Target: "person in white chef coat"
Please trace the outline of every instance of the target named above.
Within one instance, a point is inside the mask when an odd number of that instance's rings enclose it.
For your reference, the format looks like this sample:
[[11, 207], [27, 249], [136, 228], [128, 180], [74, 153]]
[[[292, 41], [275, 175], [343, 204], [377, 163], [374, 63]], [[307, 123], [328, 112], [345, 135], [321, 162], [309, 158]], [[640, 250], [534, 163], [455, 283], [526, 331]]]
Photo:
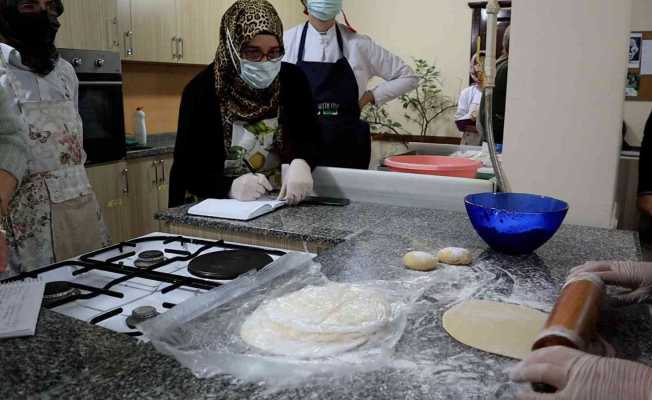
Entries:
[[465, 89], [461, 92], [455, 116], [456, 125], [463, 134], [461, 145], [481, 146], [482, 138], [476, 127], [476, 123], [482, 98], [482, 64], [481, 60], [485, 56], [483, 51], [478, 54], [474, 54], [471, 60], [470, 74], [473, 84]]
[[[402, 60], [373, 41], [370, 37], [359, 34], [346, 25], [337, 23], [336, 18], [342, 10], [342, 0], [301, 0], [309, 21], [284, 32], [285, 54], [284, 61], [295, 64], [301, 68], [310, 82], [321, 128], [319, 165], [345, 168], [368, 169], [371, 156], [371, 138], [369, 125], [360, 119], [361, 112], [368, 104], [381, 105], [417, 88], [419, 80], [413, 69]], [[373, 77], [380, 77], [385, 81], [370, 90], [369, 82]]]

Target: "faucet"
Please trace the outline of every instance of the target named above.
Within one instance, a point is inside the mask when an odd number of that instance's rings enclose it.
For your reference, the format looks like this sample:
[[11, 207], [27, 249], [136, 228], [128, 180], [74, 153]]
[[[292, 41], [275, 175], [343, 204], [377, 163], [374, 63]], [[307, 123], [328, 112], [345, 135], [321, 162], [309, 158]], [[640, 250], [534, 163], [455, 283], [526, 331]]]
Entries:
[[484, 114], [484, 126], [485, 132], [481, 132], [487, 139], [489, 147], [489, 152], [492, 164], [497, 180], [497, 192], [511, 192], [511, 187], [504, 171], [501, 163], [497, 156], [493, 126], [493, 94], [495, 86], [496, 68], [496, 47], [497, 37], [498, 15], [500, 8], [498, 0], [489, 0], [486, 9], [487, 17], [486, 49], [485, 54], [484, 107], [485, 105]]

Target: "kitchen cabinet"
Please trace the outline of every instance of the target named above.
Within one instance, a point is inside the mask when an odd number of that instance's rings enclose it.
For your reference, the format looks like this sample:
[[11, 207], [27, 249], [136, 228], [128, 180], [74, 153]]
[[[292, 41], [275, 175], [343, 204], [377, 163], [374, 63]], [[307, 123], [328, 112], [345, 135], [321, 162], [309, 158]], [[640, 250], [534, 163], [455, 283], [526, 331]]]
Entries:
[[119, 25], [122, 33], [124, 50], [122, 54], [124, 59], [138, 61], [161, 62], [176, 62], [176, 47], [177, 25], [176, 0], [120, 0], [118, 4]]
[[65, 11], [60, 19], [61, 27], [58, 33], [56, 43], [57, 47], [93, 50], [99, 50], [120, 51], [120, 33], [118, 23], [118, 15], [117, 4], [115, 0], [63, 0]]
[[153, 157], [129, 160], [128, 164], [130, 189], [129, 198], [131, 237], [141, 236], [159, 230], [159, 223], [153, 216], [158, 212], [167, 208], [168, 203], [169, 187], [168, 180], [172, 163], [172, 154], [164, 157]]
[[107, 226], [113, 243], [119, 242], [160, 230], [159, 222], [153, 217], [156, 213], [168, 208], [169, 186], [169, 177], [173, 159], [172, 154], [160, 156], [136, 159], [97, 165], [87, 166], [87, 172], [92, 186], [102, 210], [104, 219]]
[[[220, 18], [235, 0], [117, 0], [118, 29], [122, 40], [122, 55], [124, 60], [154, 62], [194, 64], [206, 65], [213, 61], [219, 41]], [[271, 0], [277, 10], [286, 28], [293, 26], [305, 20], [302, 7], [296, 0]]]
[[108, 228], [111, 239], [113, 243], [124, 241], [129, 239], [131, 234], [130, 213], [130, 186], [128, 176], [128, 169], [126, 161], [122, 161], [113, 163], [89, 166], [87, 172], [90, 182], [95, 193], [102, 211], [104, 220]]
[[179, 62], [193, 64], [209, 64], [213, 61], [219, 41], [219, 32], [220, 26], [219, 22], [221, 17], [231, 2], [215, 0], [177, 0], [179, 23], [178, 34], [176, 39], [178, 46], [178, 53], [177, 58]]

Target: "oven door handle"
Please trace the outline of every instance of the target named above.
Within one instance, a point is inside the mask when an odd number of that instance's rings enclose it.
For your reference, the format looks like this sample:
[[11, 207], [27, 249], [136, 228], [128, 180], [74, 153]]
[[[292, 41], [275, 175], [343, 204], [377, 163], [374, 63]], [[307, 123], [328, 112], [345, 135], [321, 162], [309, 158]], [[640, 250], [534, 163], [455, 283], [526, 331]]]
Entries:
[[121, 86], [123, 85], [123, 81], [80, 81], [78, 86]]

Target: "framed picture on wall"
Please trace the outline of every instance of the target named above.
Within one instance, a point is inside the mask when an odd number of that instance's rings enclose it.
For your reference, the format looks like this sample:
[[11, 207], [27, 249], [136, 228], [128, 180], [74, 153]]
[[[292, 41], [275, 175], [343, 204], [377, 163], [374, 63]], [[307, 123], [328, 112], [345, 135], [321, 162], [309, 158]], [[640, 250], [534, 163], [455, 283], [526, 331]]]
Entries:
[[629, 52], [629, 69], [636, 69], [640, 68], [641, 59], [641, 55], [642, 41], [643, 37], [642, 33], [633, 33], [630, 35]]
[[636, 97], [639, 95], [640, 83], [640, 76], [638, 72], [631, 71], [627, 74], [626, 97]]

